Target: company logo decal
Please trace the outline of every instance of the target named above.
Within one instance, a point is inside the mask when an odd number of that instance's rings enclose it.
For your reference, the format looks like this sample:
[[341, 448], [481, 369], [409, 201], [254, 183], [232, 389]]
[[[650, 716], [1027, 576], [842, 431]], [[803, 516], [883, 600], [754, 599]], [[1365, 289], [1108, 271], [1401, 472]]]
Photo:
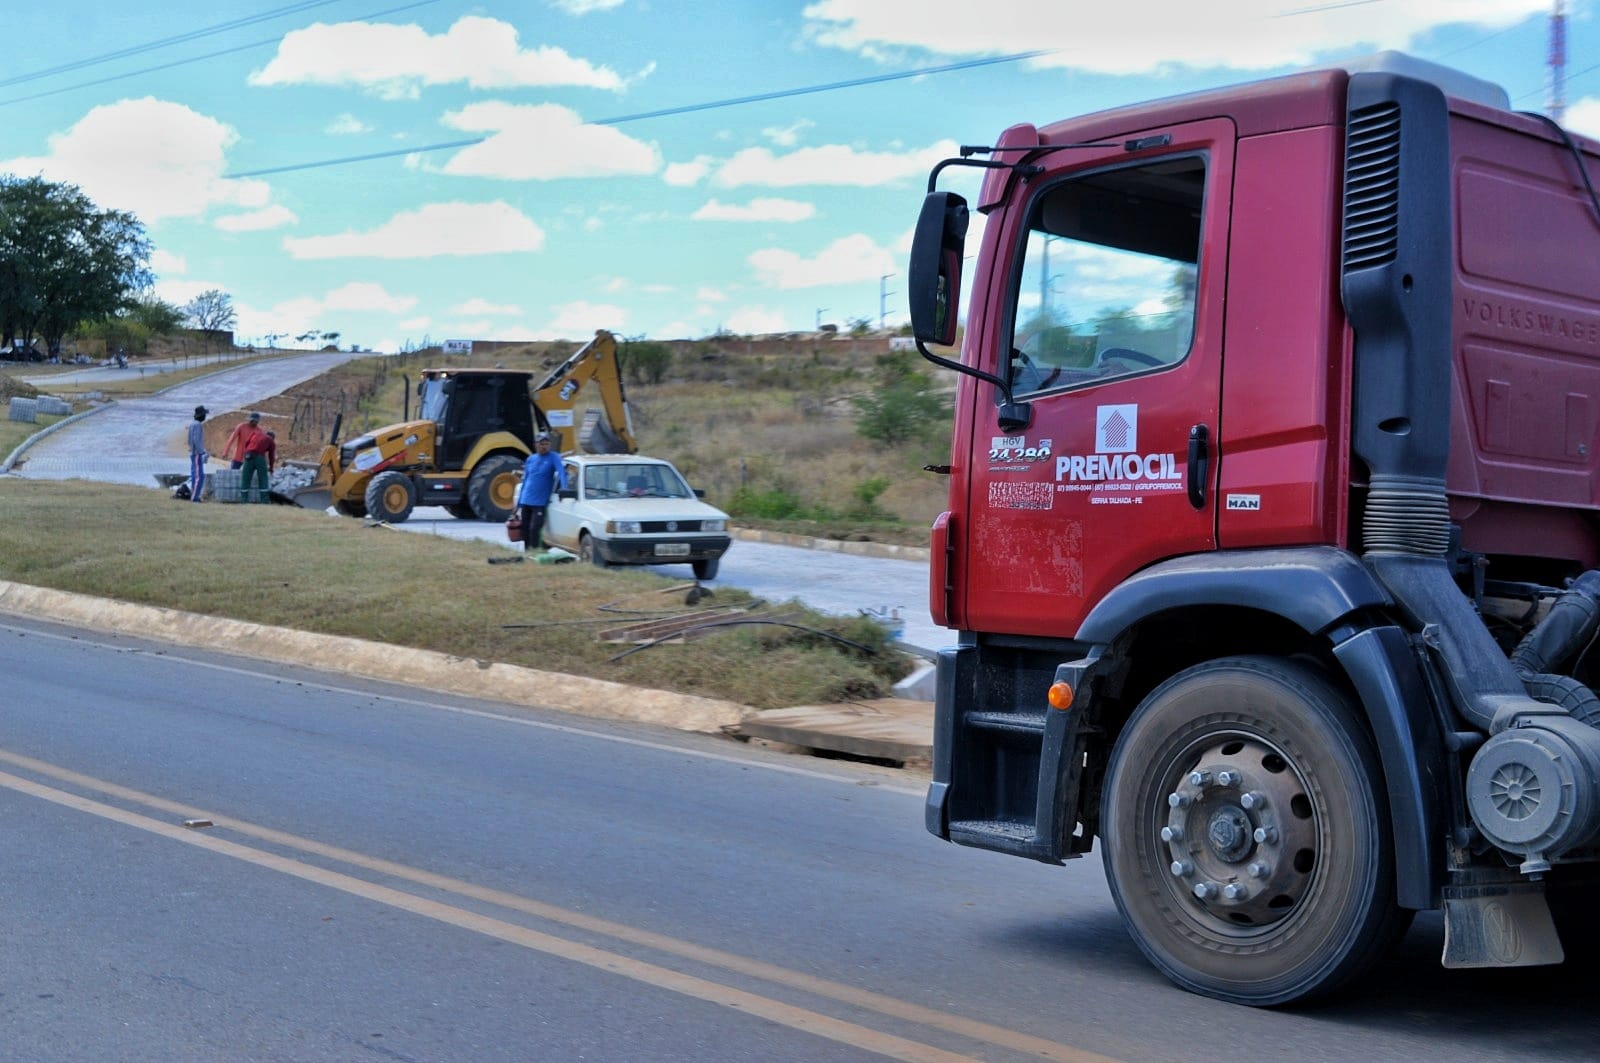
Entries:
[[1176, 452], [1140, 453], [1138, 442], [1138, 404], [1098, 405], [1095, 422], [1095, 453], [1059, 455], [1055, 459], [1056, 491], [1061, 492], [1081, 492], [1089, 494], [1089, 504], [1142, 504], [1145, 495], [1152, 491], [1182, 491], [1182, 475]]
[[1240, 510], [1257, 511], [1261, 509], [1261, 498], [1259, 494], [1228, 494], [1226, 501], [1226, 510]]

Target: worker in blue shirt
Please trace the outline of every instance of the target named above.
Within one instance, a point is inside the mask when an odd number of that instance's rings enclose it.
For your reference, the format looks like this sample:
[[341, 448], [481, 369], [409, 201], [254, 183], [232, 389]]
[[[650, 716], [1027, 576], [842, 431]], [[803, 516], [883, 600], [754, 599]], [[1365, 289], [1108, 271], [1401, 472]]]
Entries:
[[568, 485], [563, 462], [559, 454], [552, 453], [551, 437], [546, 433], [540, 433], [535, 442], [535, 452], [526, 459], [523, 470], [523, 476], [517, 499], [522, 524], [525, 553], [541, 548], [541, 535], [547, 507], [555, 490], [567, 490]]

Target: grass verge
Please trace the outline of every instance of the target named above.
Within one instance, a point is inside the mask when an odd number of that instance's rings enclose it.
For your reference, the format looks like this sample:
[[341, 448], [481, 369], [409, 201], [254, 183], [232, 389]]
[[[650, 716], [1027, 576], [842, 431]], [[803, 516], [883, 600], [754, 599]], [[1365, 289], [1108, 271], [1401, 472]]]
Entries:
[[[494, 544], [435, 538], [289, 507], [181, 503], [156, 490], [79, 482], [39, 482], [0, 477], [0, 527], [7, 529], [7, 549], [0, 553], [0, 579], [213, 616], [237, 619], [724, 699], [762, 709], [884, 696], [912, 662], [892, 649], [884, 629], [866, 618], [830, 618], [795, 605], [787, 619], [812, 631], [771, 625], [730, 627], [693, 641], [655, 646], [612, 661], [630, 645], [600, 641], [599, 630], [666, 613], [687, 613], [685, 586], [646, 571], [532, 563], [488, 564], [488, 559], [518, 556]], [[713, 585], [714, 595], [696, 608], [752, 603], [745, 591]], [[815, 632], [827, 632], [870, 648], [865, 653]]]

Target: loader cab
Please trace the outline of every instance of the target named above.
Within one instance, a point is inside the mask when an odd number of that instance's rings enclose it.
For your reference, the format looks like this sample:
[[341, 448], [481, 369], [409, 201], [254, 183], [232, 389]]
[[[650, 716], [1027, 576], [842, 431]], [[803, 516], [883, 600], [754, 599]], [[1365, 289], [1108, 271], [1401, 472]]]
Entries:
[[520, 440], [531, 450], [536, 429], [529, 389], [530, 373], [492, 370], [426, 370], [419, 385], [419, 416], [437, 425], [437, 463], [442, 469], [459, 468], [482, 436], [505, 431]]

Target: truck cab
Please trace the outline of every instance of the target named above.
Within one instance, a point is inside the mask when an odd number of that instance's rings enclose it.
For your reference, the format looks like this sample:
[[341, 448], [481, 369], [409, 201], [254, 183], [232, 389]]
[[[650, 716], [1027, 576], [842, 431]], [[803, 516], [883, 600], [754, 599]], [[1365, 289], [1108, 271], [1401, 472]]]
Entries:
[[[908, 288], [920, 350], [959, 374], [947, 508], [934, 525], [929, 609], [958, 642], [941, 656], [928, 830], [951, 841], [1054, 863], [1103, 847], [1110, 888], [1141, 950], [1178, 985], [1237, 1003], [1280, 1004], [1331, 993], [1363, 971], [1416, 910], [1445, 909], [1448, 966], [1555, 962], [1562, 950], [1543, 896], [1550, 880], [1583, 880], [1600, 854], [1600, 700], [1590, 688], [1600, 588], [1600, 204], [1587, 187], [1596, 149], [1537, 117], [1512, 113], [1500, 89], [1393, 55], [1361, 69], [1322, 70], [1005, 132], [988, 148], [936, 167], [914, 239]], [[957, 340], [966, 228], [973, 208], [986, 215], [959, 354], [937, 352]], [[936, 188], [942, 168], [983, 167], [976, 203]]]

